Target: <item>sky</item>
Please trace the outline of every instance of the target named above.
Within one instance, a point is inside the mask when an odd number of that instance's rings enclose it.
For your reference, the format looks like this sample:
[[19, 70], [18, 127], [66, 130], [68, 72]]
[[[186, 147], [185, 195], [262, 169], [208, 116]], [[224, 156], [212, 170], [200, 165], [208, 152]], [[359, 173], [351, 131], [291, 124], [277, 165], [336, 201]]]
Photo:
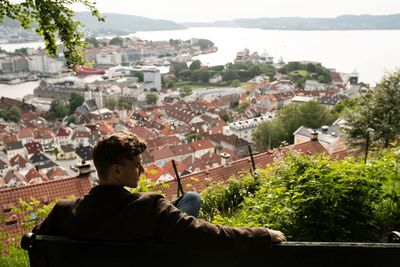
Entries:
[[[304, 17], [334, 17], [345, 14], [358, 15], [364, 14], [377, 15], [396, 14], [400, 13], [400, 0], [272, 0], [246, 0], [242, 1], [234, 0], [202, 0], [198, 1], [188, 0], [141, 0], [137, 1], [133, 0], [96, 0], [96, 5], [101, 13], [117, 13], [141, 16], [156, 19], [162, 19], [171, 20], [177, 22], [212, 22], [218, 20], [229, 20], [237, 18], [285, 17], [293, 16]], [[74, 6], [73, 9], [77, 11], [83, 11], [82, 6]]]

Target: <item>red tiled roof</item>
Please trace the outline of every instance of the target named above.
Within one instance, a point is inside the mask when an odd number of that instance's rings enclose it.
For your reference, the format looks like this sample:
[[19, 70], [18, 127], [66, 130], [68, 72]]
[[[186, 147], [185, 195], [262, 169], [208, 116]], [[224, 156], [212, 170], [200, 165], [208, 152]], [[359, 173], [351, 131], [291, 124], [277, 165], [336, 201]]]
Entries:
[[47, 177], [52, 180], [55, 179], [64, 178], [70, 176], [67, 172], [59, 167], [53, 167], [53, 168], [49, 170], [46, 174]]
[[4, 177], [5, 182], [8, 183], [13, 179], [17, 179], [16, 180], [21, 182], [25, 182], [25, 177], [21, 174], [18, 172], [14, 170], [10, 170]]
[[51, 139], [55, 137], [55, 135], [53, 131], [51, 129], [47, 128], [39, 128], [38, 130], [37, 128], [36, 134], [37, 132], [36, 138], [47, 139]]
[[185, 143], [187, 144], [182, 144], [174, 146], [171, 147], [171, 151], [172, 150], [174, 155], [176, 156], [183, 155], [190, 155], [194, 153], [194, 150], [190, 143]]
[[70, 135], [70, 131], [66, 128], [64, 127], [60, 127], [57, 132], [56, 135], [58, 137], [68, 137]]
[[197, 140], [193, 142], [190, 143], [191, 147], [196, 151], [200, 151], [206, 149], [214, 148], [214, 146], [210, 141], [206, 139], [201, 139], [203, 140]]
[[[164, 164], [163, 169], [167, 172], [173, 176], [175, 176], [175, 171], [173, 167], [172, 161], [168, 161], [168, 162]], [[175, 160], [176, 167], [179, 174], [181, 174], [188, 169], [186, 165], [185, 165], [179, 161]]]
[[146, 167], [144, 175], [145, 176], [151, 180], [153, 181], [157, 181], [158, 180], [160, 176], [164, 175], [166, 172], [164, 169], [154, 164], [151, 164]]
[[17, 165], [22, 168], [24, 168], [26, 164], [30, 163], [28, 162], [30, 161], [26, 159], [26, 158], [19, 154], [16, 155], [10, 159], [10, 165], [13, 166]]
[[42, 173], [36, 170], [36, 168], [32, 168], [25, 176], [25, 181], [29, 183], [32, 179], [37, 178], [41, 178], [43, 182], [44, 181], [48, 181], [48, 178]]
[[35, 154], [43, 151], [42, 145], [38, 142], [36, 141], [32, 141], [30, 142], [25, 144], [25, 148], [27, 149], [29, 155], [30, 154]]
[[171, 158], [173, 158], [175, 155], [170, 148], [161, 148], [163, 149], [155, 150], [151, 151], [150, 154], [152, 157], [154, 161]]
[[77, 131], [75, 132], [74, 132], [71, 138], [73, 139], [80, 138], [89, 138], [91, 136], [91, 132], [87, 131]]
[[[20, 199], [27, 201], [31, 201], [31, 198], [34, 198], [43, 202], [47, 203], [58, 199], [70, 197], [70, 196], [81, 197], [90, 190], [91, 186], [90, 182], [89, 177], [79, 178], [72, 177], [74, 178], [69, 178], [60, 180], [56, 180], [24, 186], [15, 188], [0, 190], [0, 206], [9, 205], [12, 207], [18, 205]], [[3, 209], [0, 209], [0, 216], [4, 215], [3, 214]], [[4, 223], [0, 223], [0, 228], [4, 227]]]
[[98, 127], [98, 131], [100, 131], [103, 135], [107, 135], [112, 133], [113, 131], [113, 129], [109, 124], [105, 123], [100, 123]]
[[9, 143], [18, 141], [17, 135], [13, 133], [11, 134], [7, 134], [3, 136], [3, 143]]
[[18, 132], [17, 137], [18, 135], [18, 139], [28, 138], [32, 138], [34, 137], [34, 133], [33, 129], [29, 128], [23, 128]]
[[139, 127], [136, 127], [129, 129], [129, 131], [141, 138], [145, 140], [146, 140], [157, 137], [156, 136], [156, 134], [151, 131], [151, 130], [147, 128], [142, 126], [137, 126]]

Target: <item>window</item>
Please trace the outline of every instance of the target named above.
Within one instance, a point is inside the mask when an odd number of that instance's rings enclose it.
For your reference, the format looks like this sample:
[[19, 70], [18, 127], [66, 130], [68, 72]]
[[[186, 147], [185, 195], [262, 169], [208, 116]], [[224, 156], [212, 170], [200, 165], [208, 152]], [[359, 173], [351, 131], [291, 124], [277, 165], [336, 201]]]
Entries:
[[6, 214], [11, 212], [13, 205], [10, 203], [6, 204], [5, 203], [2, 207], [3, 209], [3, 213]]
[[9, 216], [5, 222], [5, 226], [8, 227], [16, 227], [18, 224], [17, 216], [15, 215], [11, 215], [13, 216]]
[[28, 211], [26, 215], [27, 215], [27, 221], [31, 222], [35, 222], [38, 221], [38, 217], [36, 213], [36, 211]]

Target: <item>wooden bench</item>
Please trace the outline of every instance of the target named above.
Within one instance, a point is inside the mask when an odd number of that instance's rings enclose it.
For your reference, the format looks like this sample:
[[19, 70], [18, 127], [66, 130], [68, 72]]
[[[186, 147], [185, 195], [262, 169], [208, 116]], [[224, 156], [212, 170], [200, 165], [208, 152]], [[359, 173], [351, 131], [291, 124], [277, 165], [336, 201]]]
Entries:
[[[345, 266], [360, 266], [364, 267], [371, 266], [381, 267], [386, 266], [400, 266], [400, 243], [356, 243], [334, 242], [287, 242], [271, 248], [265, 248], [219, 252], [207, 252], [190, 250], [184, 246], [180, 247], [169, 244], [146, 242], [121, 242], [99, 241], [82, 241], [72, 240], [65, 237], [25, 234], [21, 241], [21, 247], [29, 252], [29, 256], [31, 267], [67, 267], [92, 266], [98, 267], [107, 266], [115, 267], [124, 266], [187, 266], [191, 267], [202, 266], [227, 266], [231, 267], [238, 266], [242, 267], [255, 266], [293, 266], [300, 267], [305, 266], [309, 267], [316, 266], [332, 267]], [[393, 236], [395, 242], [399, 234]]]

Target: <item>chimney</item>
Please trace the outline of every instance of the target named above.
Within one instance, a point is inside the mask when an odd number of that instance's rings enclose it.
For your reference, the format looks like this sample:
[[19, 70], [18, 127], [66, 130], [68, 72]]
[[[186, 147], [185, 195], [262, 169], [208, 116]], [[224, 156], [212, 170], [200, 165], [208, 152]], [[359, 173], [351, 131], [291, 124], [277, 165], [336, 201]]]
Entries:
[[230, 165], [230, 154], [223, 152], [225, 153], [222, 153], [220, 154], [221, 158], [221, 164], [225, 167], [226, 167]]
[[86, 177], [90, 175], [91, 171], [91, 168], [90, 163], [86, 163], [84, 159], [81, 164], [77, 165], [79, 171], [79, 175], [76, 177], [81, 178]]
[[310, 140], [313, 141], [318, 141], [318, 132], [314, 130], [310, 133]]
[[329, 129], [329, 128], [330, 127], [325, 125], [321, 127], [323, 133], [327, 133]]

